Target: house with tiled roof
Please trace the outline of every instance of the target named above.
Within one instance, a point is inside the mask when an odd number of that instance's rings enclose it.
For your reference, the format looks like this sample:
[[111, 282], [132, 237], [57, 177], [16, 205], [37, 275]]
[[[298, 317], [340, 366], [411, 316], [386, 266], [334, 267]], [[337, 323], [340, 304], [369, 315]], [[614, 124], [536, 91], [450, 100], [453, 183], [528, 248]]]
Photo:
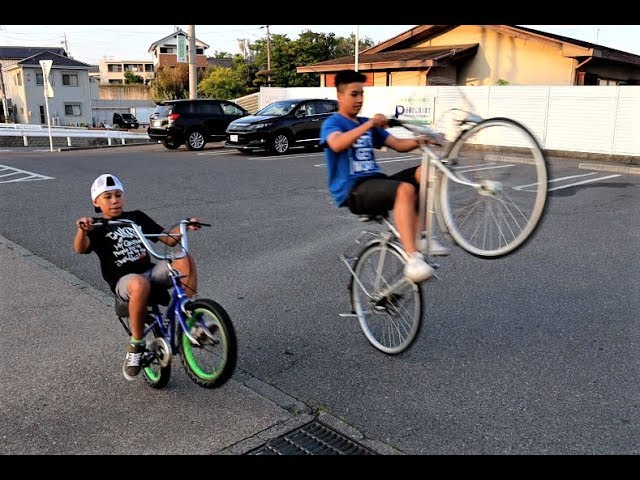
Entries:
[[[50, 117], [55, 118], [51, 123], [62, 125], [92, 125], [91, 92], [89, 73], [91, 65], [69, 58], [62, 49], [50, 49], [35, 47], [0, 47], [0, 58], [11, 53], [18, 56], [25, 53], [30, 55], [17, 60], [6, 67], [3, 59], [2, 72], [6, 96], [9, 100], [13, 111], [13, 119], [16, 123], [33, 124], [47, 124], [46, 107], [44, 92], [44, 76], [40, 60], [52, 60], [52, 66], [48, 77], [53, 90], [53, 97], [48, 99]], [[10, 52], [10, 48], [26, 48], [26, 50]], [[8, 55], [3, 58], [8, 60]]]
[[[188, 34], [180, 29], [178, 29], [165, 37], [152, 43], [147, 51], [152, 54], [154, 69], [156, 73], [160, 67], [175, 67], [178, 63], [178, 37], [183, 36], [185, 39], [186, 50], [188, 55], [189, 44], [188, 39]], [[204, 69], [208, 66], [208, 61], [204, 51], [209, 48], [209, 45], [195, 38], [196, 56], [196, 62], [197, 66]]]
[[[417, 26], [365, 50], [359, 52], [357, 69], [367, 76], [366, 86], [419, 86], [453, 84], [470, 86], [511, 85], [640, 85], [640, 56], [626, 52], [571, 38], [512, 25], [417, 25]], [[297, 67], [297, 73], [320, 73], [320, 86], [333, 86], [336, 71], [356, 68], [354, 55]]]

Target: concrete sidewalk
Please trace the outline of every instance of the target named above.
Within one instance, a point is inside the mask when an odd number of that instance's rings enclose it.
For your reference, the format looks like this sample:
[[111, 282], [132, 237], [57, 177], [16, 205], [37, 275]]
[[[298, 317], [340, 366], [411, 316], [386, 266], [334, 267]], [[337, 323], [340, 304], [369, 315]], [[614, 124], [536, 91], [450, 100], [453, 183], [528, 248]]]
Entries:
[[239, 365], [232, 379], [218, 389], [203, 389], [188, 379], [178, 358], [173, 359], [171, 380], [164, 389], [154, 390], [145, 383], [142, 377], [132, 382], [125, 381], [121, 372], [127, 337], [114, 312], [112, 296], [93, 288], [87, 283], [0, 236], [0, 363], [2, 370], [0, 377], [0, 454], [217, 454], [238, 455], [247, 453], [284, 434], [317, 420], [377, 454], [400, 454], [388, 445], [363, 437], [360, 433], [329, 414], [313, 411], [310, 407], [242, 370], [242, 338], [239, 338]]

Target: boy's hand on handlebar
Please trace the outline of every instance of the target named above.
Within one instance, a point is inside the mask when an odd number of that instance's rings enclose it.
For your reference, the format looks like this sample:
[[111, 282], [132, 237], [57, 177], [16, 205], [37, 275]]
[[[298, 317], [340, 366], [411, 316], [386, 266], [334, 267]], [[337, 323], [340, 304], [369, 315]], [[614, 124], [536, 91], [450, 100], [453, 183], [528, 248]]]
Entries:
[[203, 226], [210, 226], [210, 224], [205, 223], [201, 222], [199, 218], [197, 217], [190, 217], [188, 220], [187, 229], [190, 230], [198, 230]]
[[419, 145], [424, 145], [429, 144], [438, 146], [442, 146], [444, 141], [444, 134], [434, 132], [433, 134], [425, 135], [419, 135], [416, 139]]
[[80, 217], [76, 222], [77, 227], [82, 230], [86, 232], [92, 231], [94, 227], [93, 222], [93, 218], [89, 217]]
[[387, 117], [382, 114], [376, 114], [369, 120], [372, 122], [372, 126], [378, 128], [386, 128], [388, 125], [388, 121]]

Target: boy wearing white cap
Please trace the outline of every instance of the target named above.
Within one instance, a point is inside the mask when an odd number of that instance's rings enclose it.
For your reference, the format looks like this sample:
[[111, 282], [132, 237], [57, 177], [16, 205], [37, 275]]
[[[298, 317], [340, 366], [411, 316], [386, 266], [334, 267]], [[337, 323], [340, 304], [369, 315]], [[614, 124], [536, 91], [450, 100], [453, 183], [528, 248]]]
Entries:
[[[76, 221], [77, 229], [74, 241], [74, 250], [79, 254], [96, 253], [99, 258], [103, 277], [117, 296], [129, 303], [129, 320], [132, 334], [123, 366], [123, 374], [127, 380], [132, 380], [141, 371], [141, 361], [145, 347], [143, 332], [148, 300], [152, 286], [166, 289], [172, 285], [166, 263], [153, 264], [145, 247], [133, 231], [126, 227], [113, 227], [95, 228], [94, 221], [102, 219], [94, 217], [81, 217]], [[164, 228], [140, 210], [124, 211], [125, 199], [123, 183], [113, 174], [102, 174], [91, 185], [91, 197], [96, 213], [102, 212], [102, 217], [109, 220], [124, 219], [130, 220], [139, 225], [144, 234], [179, 233], [179, 226], [167, 232]], [[197, 272], [193, 257], [188, 256], [174, 260], [173, 266], [185, 276], [181, 280], [187, 292], [197, 293]], [[169, 235], [149, 238], [153, 242], [160, 241], [170, 246], [176, 245], [177, 240]], [[201, 228], [196, 224], [192, 224], [187, 227], [192, 231]], [[192, 217], [190, 221], [199, 222], [198, 217]]]

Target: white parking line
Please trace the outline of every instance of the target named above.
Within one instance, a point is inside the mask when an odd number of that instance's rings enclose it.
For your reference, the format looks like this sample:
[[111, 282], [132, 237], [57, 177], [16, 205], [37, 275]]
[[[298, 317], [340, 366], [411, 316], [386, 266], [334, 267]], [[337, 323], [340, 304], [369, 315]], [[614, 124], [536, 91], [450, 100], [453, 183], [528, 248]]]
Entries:
[[549, 190], [547, 191], [552, 191], [570, 187], [584, 184], [591, 183], [607, 179], [621, 176], [621, 174], [614, 174], [616, 175], [611, 175], [582, 181], [580, 182], [576, 182], [571, 184], [563, 185], [547, 189]]
[[323, 153], [309, 153], [305, 154], [299, 154], [277, 155], [268, 156], [252, 157], [246, 158], [247, 160], [258, 161], [282, 160], [288, 160], [298, 158], [314, 157], [323, 155]]
[[[54, 179], [54, 177], [46, 176], [12, 167], [0, 164], [0, 183], [7, 183], [24, 181], [45, 180], [50, 179]], [[23, 176], [19, 178], [15, 178], [8, 180], [3, 180], [2, 177], [7, 177], [12, 176], [18, 174], [22, 174]]]

